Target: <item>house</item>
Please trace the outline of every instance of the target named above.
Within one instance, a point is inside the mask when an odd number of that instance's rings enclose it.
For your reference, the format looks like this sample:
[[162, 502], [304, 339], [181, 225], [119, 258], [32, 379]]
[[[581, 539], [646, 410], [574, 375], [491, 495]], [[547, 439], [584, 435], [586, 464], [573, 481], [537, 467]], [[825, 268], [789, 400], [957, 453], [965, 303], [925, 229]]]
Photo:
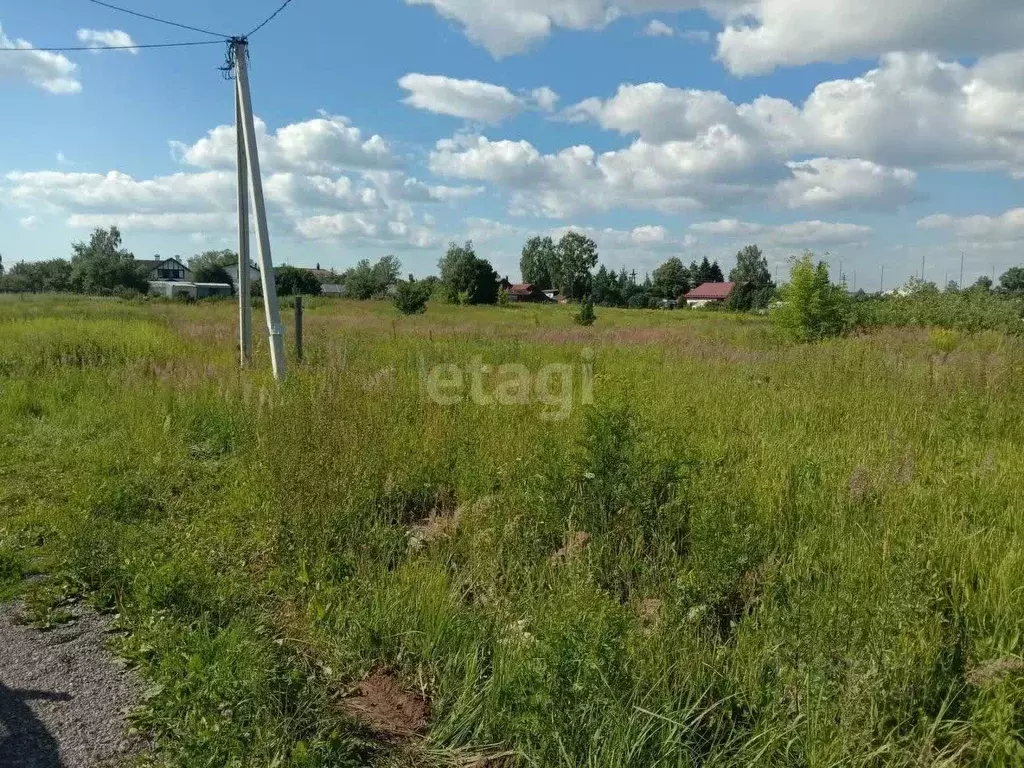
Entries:
[[339, 298], [345, 296], [347, 291], [346, 286], [342, 284], [326, 283], [321, 285], [321, 295], [325, 297]]
[[691, 291], [684, 296], [687, 306], [693, 308], [699, 308], [714, 304], [721, 304], [728, 300], [732, 293], [735, 286], [735, 283], [704, 283]]
[[[260, 270], [254, 265], [250, 265], [249, 273], [251, 286], [261, 286]], [[225, 267], [225, 270], [230, 277], [232, 284], [236, 286], [239, 284], [239, 269], [237, 264]]]
[[199, 299], [217, 297], [231, 297], [233, 293], [232, 286], [228, 284], [214, 283], [198, 283], [176, 280], [168, 281], [150, 280], [149, 285], [149, 294], [169, 298], [176, 298]]
[[533, 283], [524, 283], [522, 284], [515, 284], [506, 289], [508, 297], [511, 302], [526, 303], [545, 303], [551, 301], [546, 293], [538, 288]]
[[145, 270], [147, 279], [151, 281], [190, 281], [192, 277], [191, 272], [186, 265], [176, 258], [165, 259], [158, 257], [153, 259], [143, 260], [137, 259], [135, 263]]

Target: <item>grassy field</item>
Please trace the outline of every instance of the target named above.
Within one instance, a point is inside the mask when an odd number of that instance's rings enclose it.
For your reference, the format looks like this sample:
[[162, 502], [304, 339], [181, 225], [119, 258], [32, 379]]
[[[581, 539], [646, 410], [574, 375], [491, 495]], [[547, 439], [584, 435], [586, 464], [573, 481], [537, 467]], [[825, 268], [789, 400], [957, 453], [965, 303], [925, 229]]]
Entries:
[[[59, 622], [77, 598], [116, 612], [125, 634], [120, 649], [153, 684], [137, 725], [156, 734], [155, 763], [191, 766], [846, 766], [1021, 765], [1024, 761], [1024, 341], [994, 333], [963, 335], [906, 328], [806, 346], [783, 344], [764, 320], [709, 313], [600, 310], [594, 328], [576, 327], [566, 307], [464, 308], [433, 306], [423, 317], [403, 318], [386, 304], [314, 301], [307, 314], [307, 362], [278, 387], [269, 379], [265, 343], [252, 373], [236, 368], [236, 309], [229, 303], [186, 305], [89, 299], [0, 297], [0, 596], [24, 593], [38, 622]], [[572, 371], [523, 403], [433, 402], [423, 387], [436, 365], [453, 364], [492, 402], [501, 383], [494, 366], [522, 362], [536, 380], [547, 370]], [[401, 691], [409, 728], [365, 718], [366, 678]]]

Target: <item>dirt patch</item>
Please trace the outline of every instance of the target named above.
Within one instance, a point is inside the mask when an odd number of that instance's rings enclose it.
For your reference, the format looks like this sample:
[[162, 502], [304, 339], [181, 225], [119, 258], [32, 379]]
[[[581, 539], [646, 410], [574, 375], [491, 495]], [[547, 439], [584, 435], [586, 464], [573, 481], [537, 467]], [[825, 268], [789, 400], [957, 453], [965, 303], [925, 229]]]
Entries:
[[1024, 660], [1017, 658], [1005, 658], [991, 660], [982, 663], [970, 670], [966, 677], [968, 683], [975, 686], [982, 686], [1000, 682], [1010, 676], [1024, 674]]
[[394, 740], [404, 740], [423, 735], [426, 731], [430, 714], [429, 702], [421, 693], [405, 691], [396, 677], [383, 670], [377, 670], [361, 683], [353, 694], [345, 698], [341, 704], [344, 711], [380, 735]]
[[576, 531], [569, 534], [564, 545], [551, 556], [551, 562], [556, 565], [565, 563], [570, 561], [577, 557], [586, 548], [592, 536], [586, 531]]
[[86, 612], [73, 623], [45, 633], [20, 624], [15, 608], [0, 605], [0, 768], [84, 768], [97, 765], [116, 766], [136, 754], [145, 746], [140, 738], [128, 735], [127, 713], [140, 703], [142, 688], [135, 676], [115, 661], [105, 645], [111, 629], [106, 619]]
[[460, 517], [460, 510], [456, 508], [448, 512], [437, 511], [425, 520], [411, 528], [409, 550], [415, 552], [436, 541], [450, 537], [456, 532]]

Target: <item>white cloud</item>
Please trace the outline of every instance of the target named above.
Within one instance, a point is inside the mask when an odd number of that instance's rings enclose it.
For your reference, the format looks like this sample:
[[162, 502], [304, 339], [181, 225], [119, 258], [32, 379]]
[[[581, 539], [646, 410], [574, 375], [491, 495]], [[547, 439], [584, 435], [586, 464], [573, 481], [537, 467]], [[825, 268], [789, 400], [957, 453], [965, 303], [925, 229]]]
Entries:
[[533, 90], [530, 95], [531, 101], [541, 110], [547, 112], [554, 112], [560, 99], [559, 95], [549, 87], [545, 86]]
[[550, 35], [554, 29], [589, 30], [599, 29], [622, 15], [705, 9], [725, 26], [718, 39], [718, 56], [735, 75], [763, 73], [781, 66], [794, 66], [819, 61], [841, 62], [853, 58], [867, 58], [898, 50], [930, 50], [954, 57], [988, 55], [1018, 48], [1024, 35], [1024, 6], [1017, 0], [903, 0], [899, 3], [888, 0], [636, 0], [406, 0], [407, 4], [432, 6], [439, 14], [463, 26], [468, 37], [498, 58], [524, 52]]
[[652, 19], [644, 29], [643, 34], [648, 37], [674, 37], [677, 33], [675, 29], [661, 20], [656, 19]]
[[[364, 140], [362, 131], [351, 124], [347, 117], [322, 114], [319, 118], [287, 125], [270, 134], [265, 123], [257, 117], [255, 124], [261, 164], [263, 170], [319, 174], [333, 173], [346, 169], [375, 169], [393, 167], [397, 162], [387, 142], [378, 134]], [[191, 145], [176, 141], [171, 142], [172, 152], [186, 164], [202, 168], [234, 168], [236, 164], [236, 138], [234, 125], [222, 125], [213, 129], [203, 138]]]
[[823, 207], [861, 208], [889, 210], [914, 199], [917, 174], [904, 168], [890, 168], [865, 160], [817, 158], [808, 161], [787, 163], [794, 177], [777, 184], [777, 198], [789, 208]]
[[402, 102], [414, 107], [437, 114], [447, 115], [481, 123], [499, 123], [511, 118], [531, 107], [546, 112], [553, 112], [559, 100], [558, 94], [548, 87], [537, 88], [523, 95], [515, 95], [507, 88], [475, 80], [461, 80], [443, 76], [411, 73], [399, 79], [399, 85], [410, 93]]
[[871, 227], [846, 223], [827, 222], [818, 220], [793, 222], [781, 225], [768, 225], [741, 221], [736, 219], [724, 219], [716, 221], [704, 222], [691, 225], [690, 230], [699, 234], [733, 239], [756, 238], [771, 246], [809, 248], [859, 244], [864, 242], [872, 236], [873, 231]]
[[761, 74], [780, 66], [794, 66], [820, 61], [840, 62], [855, 57], [873, 57], [895, 50], [929, 50], [956, 57], [989, 54], [1017, 48], [1024, 34], [1024, 5], [1017, 0], [901, 0], [897, 2], [886, 0], [754, 0], [750, 5], [748, 19], [734, 18], [719, 37], [719, 56], [734, 74]]
[[114, 225], [125, 231], [170, 232], [185, 233], [191, 230], [228, 231], [237, 225], [237, 219], [229, 213], [153, 213], [149, 214], [129, 213], [111, 213], [107, 214], [72, 214], [66, 222], [69, 227], [79, 229], [95, 229]]
[[[26, 82], [55, 94], [72, 94], [80, 92], [82, 88], [80, 81], [76, 78], [77, 65], [61, 54], [52, 52], [25, 50], [21, 53], [0, 55], [0, 80], [12, 80], [16, 82]], [[0, 25], [0, 49], [30, 49], [33, 45], [25, 40], [8, 38]]]
[[1011, 242], [1024, 240], [1024, 208], [1016, 208], [997, 216], [979, 215], [958, 218], [945, 214], [938, 214], [921, 219], [916, 223], [919, 228], [927, 230], [950, 230], [958, 239], [992, 243]]
[[80, 29], [76, 33], [78, 40], [89, 47], [99, 50], [110, 47], [123, 48], [133, 54], [138, 54], [139, 50], [128, 33], [121, 30], [104, 30]]
[[440, 76], [411, 73], [399, 79], [399, 85], [410, 93], [403, 102], [411, 106], [438, 114], [442, 114], [485, 123], [495, 123], [503, 121], [519, 113], [524, 107], [523, 101], [506, 88], [474, 80], [461, 80]]
[[781, 162], [797, 155], [862, 159], [881, 165], [911, 168], [932, 167], [979, 170], [1002, 170], [1018, 176], [1024, 174], [1024, 144], [1020, 127], [1024, 122], [1024, 50], [981, 59], [972, 67], [941, 60], [930, 54], [890, 54], [883, 57], [878, 67], [857, 78], [828, 81], [819, 84], [802, 105], [764, 96], [744, 104], [735, 104], [720, 92], [677, 89], [661, 83], [626, 84], [610, 99], [591, 98], [565, 109], [561, 116], [568, 121], [592, 120], [607, 129], [655, 143], [699, 139], [724, 128], [750, 145], [753, 155]]

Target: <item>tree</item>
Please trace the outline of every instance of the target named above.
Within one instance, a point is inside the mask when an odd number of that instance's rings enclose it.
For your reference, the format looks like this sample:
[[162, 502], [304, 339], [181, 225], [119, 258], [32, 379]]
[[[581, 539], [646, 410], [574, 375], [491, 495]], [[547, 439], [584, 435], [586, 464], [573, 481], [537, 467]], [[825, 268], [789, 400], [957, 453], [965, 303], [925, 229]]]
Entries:
[[652, 281], [654, 296], [665, 299], [676, 299], [690, 290], [690, 279], [689, 272], [678, 257], [672, 257], [654, 271]]
[[574, 316], [574, 322], [579, 325], [584, 326], [592, 326], [596, 320], [596, 316], [593, 303], [588, 295], [583, 301], [578, 311]]
[[559, 284], [561, 271], [558, 252], [551, 237], [534, 237], [527, 241], [522, 251], [520, 263], [522, 278], [525, 283], [531, 283], [541, 290], [548, 290], [554, 288]]
[[758, 245], [748, 245], [737, 254], [737, 266], [729, 273], [730, 282], [737, 284], [729, 300], [730, 309], [745, 311], [768, 308], [775, 291], [775, 287], [765, 258]]
[[430, 285], [422, 281], [416, 282], [411, 275], [409, 281], [398, 281], [393, 303], [402, 314], [409, 315], [421, 314], [426, 311], [426, 305], [431, 293]]
[[373, 267], [373, 277], [375, 284], [376, 290], [379, 295], [386, 295], [389, 288], [398, 282], [401, 271], [401, 262], [395, 255], [386, 255], [379, 260]]
[[990, 292], [993, 286], [993, 282], [991, 278], [986, 275], [984, 275], [978, 278], [978, 279], [972, 287], [972, 290], [976, 290], [986, 292]]
[[278, 296], [292, 296], [296, 295], [319, 296], [322, 291], [320, 281], [308, 270], [285, 265], [275, 269], [275, 283]]
[[1000, 286], [1001, 290], [1007, 293], [1015, 295], [1020, 295], [1024, 294], [1024, 267], [1016, 266], [1011, 268], [1000, 277]]
[[698, 287], [705, 283], [720, 283], [725, 281], [723, 273], [717, 262], [711, 263], [705, 255], [699, 265], [696, 261], [692, 262], [688, 271], [690, 280], [693, 287]]
[[380, 259], [377, 263], [372, 265], [368, 260], [363, 259], [353, 268], [347, 271], [343, 277], [343, 281], [346, 288], [347, 295], [355, 299], [364, 300], [386, 296], [389, 288], [397, 283], [401, 268], [401, 263], [395, 256], [389, 255]]
[[109, 293], [119, 288], [144, 293], [148, 292], [148, 282], [144, 269], [137, 264], [132, 253], [122, 248], [121, 234], [115, 225], [107, 229], [98, 228], [93, 232], [88, 243], [78, 242], [72, 244], [71, 281], [74, 288], [82, 293]]
[[772, 318], [777, 327], [794, 340], [803, 342], [814, 341], [844, 333], [850, 325], [852, 317], [851, 300], [844, 289], [831, 283], [828, 266], [825, 262], [814, 263], [814, 255], [808, 251], [802, 258], [792, 260], [790, 282], [782, 290], [780, 304], [773, 309]]
[[710, 278], [709, 282], [717, 283], [721, 283], [725, 282], [724, 275], [716, 259], [710, 266]]
[[580, 233], [569, 231], [558, 242], [557, 251], [561, 270], [560, 279], [562, 295], [571, 300], [581, 299], [590, 294], [592, 279], [591, 271], [598, 263], [598, 253], [596, 243], [591, 239]]
[[220, 251], [207, 251], [191, 258], [188, 263], [194, 282], [234, 284], [227, 268], [238, 264], [238, 255], [229, 249]]
[[493, 304], [497, 302], [499, 286], [497, 274], [489, 262], [477, 257], [472, 242], [468, 240], [463, 246], [452, 241], [446, 254], [439, 262], [441, 283], [447, 300], [453, 303], [480, 304]]

